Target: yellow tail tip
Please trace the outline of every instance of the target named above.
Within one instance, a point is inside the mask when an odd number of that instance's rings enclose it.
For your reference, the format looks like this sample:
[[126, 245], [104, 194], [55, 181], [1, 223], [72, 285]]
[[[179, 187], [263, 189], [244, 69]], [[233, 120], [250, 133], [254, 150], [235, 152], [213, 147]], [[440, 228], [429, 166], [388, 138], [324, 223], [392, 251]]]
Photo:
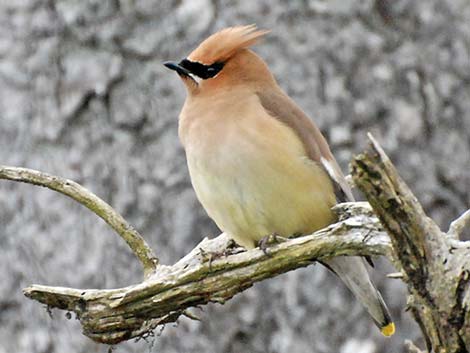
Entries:
[[383, 335], [388, 337], [393, 335], [395, 332], [395, 326], [393, 322], [392, 322], [387, 325], [381, 328], [381, 332]]

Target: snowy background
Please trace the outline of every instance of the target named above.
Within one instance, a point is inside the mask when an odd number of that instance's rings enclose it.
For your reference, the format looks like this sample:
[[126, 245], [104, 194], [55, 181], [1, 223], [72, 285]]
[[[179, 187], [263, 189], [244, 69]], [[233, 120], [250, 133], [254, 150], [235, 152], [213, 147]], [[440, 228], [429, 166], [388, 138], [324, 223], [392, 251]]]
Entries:
[[[182, 149], [177, 138], [177, 117], [186, 93], [177, 77], [161, 65], [162, 61], [183, 59], [204, 37], [226, 26], [254, 23], [273, 32], [254, 49], [267, 61], [281, 85], [320, 126], [344, 170], [352, 156], [366, 146], [365, 132], [371, 131], [380, 141], [431, 217], [446, 229], [450, 221], [470, 206], [470, 3], [466, 0], [329, 0], [256, 1], [248, 0], [0, 0], [0, 164], [28, 167], [70, 178], [84, 185], [111, 204], [144, 235], [164, 263], [173, 263], [206, 236], [219, 233], [200, 207], [191, 188]], [[82, 335], [77, 321], [66, 319], [63, 312], [54, 311], [52, 320], [42, 306], [23, 297], [21, 289], [32, 283], [87, 288], [115, 288], [140, 281], [140, 266], [125, 244], [103, 222], [81, 206], [52, 191], [0, 180], [0, 353], [107, 352], [108, 347], [96, 344]], [[394, 268], [380, 260], [372, 274], [397, 320], [397, 334], [389, 340], [380, 336], [368, 316], [338, 280], [319, 265], [299, 270], [256, 285], [226, 304], [206, 306], [200, 323], [182, 319], [177, 328], [170, 325], [155, 340], [125, 343], [115, 347], [115, 352], [302, 353], [405, 353], [403, 342], [406, 337], [422, 345], [418, 328], [405, 311], [406, 291], [400, 281], [384, 278]]]

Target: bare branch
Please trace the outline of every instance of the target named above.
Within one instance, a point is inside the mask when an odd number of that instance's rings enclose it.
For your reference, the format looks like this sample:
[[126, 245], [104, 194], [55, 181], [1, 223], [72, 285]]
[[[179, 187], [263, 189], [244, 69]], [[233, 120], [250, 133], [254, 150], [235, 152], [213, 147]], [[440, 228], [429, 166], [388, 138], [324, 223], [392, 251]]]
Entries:
[[404, 274], [400, 272], [393, 272], [395, 273], [391, 273], [387, 274], [387, 278], [394, 279], [401, 279], [405, 276], [402, 275]]
[[71, 180], [30, 169], [5, 166], [0, 166], [0, 179], [22, 182], [45, 187], [68, 196], [89, 209], [101, 218], [126, 241], [126, 242], [142, 264], [144, 269], [144, 276], [148, 276], [155, 271], [158, 264], [158, 260], [151, 249], [140, 234], [118, 213], [108, 204], [91, 192], [79, 184]]
[[25, 295], [49, 306], [75, 312], [80, 319], [85, 335], [99, 342], [112, 344], [141, 335], [147, 331], [165, 323], [176, 321], [188, 308], [203, 305], [212, 302], [223, 303], [259, 281], [270, 278], [297, 268], [307, 266], [320, 259], [344, 255], [390, 255], [390, 244], [387, 235], [382, 231], [378, 219], [372, 215], [370, 207], [367, 203], [350, 203], [338, 205], [336, 209], [344, 215], [351, 216], [312, 235], [296, 238], [270, 247], [270, 256], [266, 256], [261, 250], [255, 249], [234, 254], [220, 257], [210, 261], [206, 254], [227, 252], [229, 238], [224, 234], [212, 240], [205, 239], [189, 254], [172, 266], [160, 266], [155, 274], [140, 284], [119, 289], [109, 290], [84, 290], [33, 285], [24, 290]]
[[[26, 296], [52, 307], [75, 312], [83, 327], [84, 334], [98, 342], [113, 344], [146, 334], [157, 326], [176, 321], [182, 315], [188, 316], [187, 309], [212, 302], [223, 303], [257, 282], [297, 268], [307, 266], [318, 260], [339, 256], [385, 255], [389, 258], [400, 272], [391, 277], [401, 277], [408, 285], [410, 294], [409, 306], [424, 335], [429, 353], [466, 353], [470, 344], [470, 248], [468, 242], [451, 241], [424, 212], [420, 204], [400, 177], [389, 159], [373, 137], [369, 136], [372, 142], [372, 150], [356, 157], [352, 163], [352, 175], [356, 184], [364, 193], [375, 211], [376, 217], [367, 203], [346, 203], [337, 206], [338, 222], [311, 235], [290, 239], [270, 247], [270, 257], [258, 249], [247, 251], [231, 248], [229, 238], [224, 234], [212, 240], [205, 239], [192, 251], [173, 266], [159, 266], [154, 273], [139, 284], [123, 288], [108, 290], [84, 290], [34, 285], [24, 290]], [[13, 170], [1, 168], [0, 177], [46, 186], [70, 196], [96, 212], [93, 200], [76, 194], [76, 189], [81, 190], [78, 184], [38, 172], [17, 168]], [[451, 228], [457, 234], [470, 217], [464, 214]], [[382, 225], [390, 237], [383, 232]]]
[[455, 240], [459, 240], [460, 236], [464, 229], [470, 225], [470, 210], [468, 210], [465, 212], [458, 218], [452, 222], [451, 223], [449, 229], [447, 233], [448, 237]]
[[411, 340], [405, 340], [405, 345], [408, 350], [409, 353], [426, 353], [418, 348]]
[[357, 185], [366, 196], [391, 238], [395, 265], [403, 274], [403, 279], [408, 285], [410, 293], [410, 308], [424, 335], [429, 351], [452, 353], [467, 352], [470, 344], [470, 248], [462, 242], [455, 241], [451, 246], [446, 236], [424, 212], [418, 201], [398, 174], [392, 163], [374, 138], [369, 134], [372, 145], [372, 149], [356, 157], [352, 163], [352, 175]]

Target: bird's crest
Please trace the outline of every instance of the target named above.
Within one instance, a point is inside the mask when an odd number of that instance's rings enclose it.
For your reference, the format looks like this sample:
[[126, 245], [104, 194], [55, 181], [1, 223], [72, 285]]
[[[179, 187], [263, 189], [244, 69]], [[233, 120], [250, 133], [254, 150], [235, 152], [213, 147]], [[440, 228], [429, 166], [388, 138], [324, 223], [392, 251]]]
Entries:
[[253, 45], [263, 36], [269, 32], [268, 30], [258, 30], [256, 25], [252, 24], [253, 25], [230, 27], [222, 30], [212, 35], [202, 42], [188, 57], [189, 60], [203, 64], [208, 65], [218, 62], [224, 62], [231, 58], [238, 51], [249, 47]]

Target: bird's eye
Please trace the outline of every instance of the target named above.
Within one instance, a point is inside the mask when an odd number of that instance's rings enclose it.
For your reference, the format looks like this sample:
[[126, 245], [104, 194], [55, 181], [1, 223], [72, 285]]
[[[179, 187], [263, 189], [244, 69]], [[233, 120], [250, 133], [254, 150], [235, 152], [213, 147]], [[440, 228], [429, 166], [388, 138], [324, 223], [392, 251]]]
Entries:
[[196, 62], [191, 61], [187, 59], [184, 59], [178, 64], [187, 70], [191, 73], [203, 79], [207, 79], [216, 76], [223, 67], [224, 63], [217, 62], [210, 65], [206, 65]]

